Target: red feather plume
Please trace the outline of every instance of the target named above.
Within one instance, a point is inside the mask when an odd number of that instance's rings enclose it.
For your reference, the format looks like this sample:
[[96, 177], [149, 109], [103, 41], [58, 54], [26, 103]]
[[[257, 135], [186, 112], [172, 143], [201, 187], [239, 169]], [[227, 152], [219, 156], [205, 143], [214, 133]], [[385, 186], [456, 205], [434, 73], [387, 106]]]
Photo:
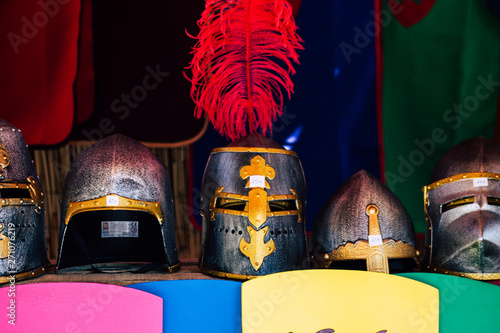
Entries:
[[213, 124], [215, 129], [228, 138], [234, 140], [247, 134], [247, 125], [249, 133], [255, 133], [260, 127], [263, 134], [272, 130], [272, 124], [282, 112], [284, 92], [289, 97], [293, 91], [293, 84], [289, 75], [295, 73], [292, 62], [298, 63], [297, 49], [302, 49], [302, 40], [297, 34], [291, 6], [286, 0], [206, 0], [206, 7], [198, 24], [200, 31], [197, 44], [193, 48], [193, 57], [190, 66], [193, 75], [191, 80], [192, 84], [191, 95], [196, 104], [195, 114], [199, 119], [204, 111]]

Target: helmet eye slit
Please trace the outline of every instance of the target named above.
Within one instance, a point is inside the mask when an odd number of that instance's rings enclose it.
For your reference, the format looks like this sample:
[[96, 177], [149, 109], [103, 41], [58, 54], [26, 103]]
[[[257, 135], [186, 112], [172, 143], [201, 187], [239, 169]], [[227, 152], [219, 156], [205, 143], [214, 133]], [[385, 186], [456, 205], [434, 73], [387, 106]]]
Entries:
[[[239, 199], [229, 198], [222, 198], [218, 197], [215, 203], [215, 208], [225, 209], [244, 212], [244, 211], [248, 211], [248, 201]], [[291, 199], [289, 200], [276, 200], [268, 202], [269, 210], [271, 212], [294, 211], [299, 210], [296, 199]]]
[[271, 212], [288, 211], [293, 211], [298, 210], [297, 204], [296, 200], [290, 199], [292, 200], [280, 200], [270, 201], [269, 203], [269, 207]]
[[[466, 196], [468, 197], [463, 197], [449, 202], [442, 205], [441, 208], [441, 213], [443, 213], [450, 210], [461, 206], [470, 204], [474, 203], [474, 196]], [[500, 204], [500, 199], [498, 204], [499, 206]]]
[[14, 188], [2, 188], [4, 189], [0, 189], [0, 198], [16, 198], [27, 199], [31, 199], [31, 195], [29, 190], [28, 189]]
[[491, 205], [500, 206], [500, 198], [498, 197], [496, 197], [488, 196], [487, 199], [488, 204]]
[[215, 203], [215, 208], [228, 209], [238, 211], [248, 211], [248, 201], [238, 199], [228, 198], [217, 198], [216, 202]]

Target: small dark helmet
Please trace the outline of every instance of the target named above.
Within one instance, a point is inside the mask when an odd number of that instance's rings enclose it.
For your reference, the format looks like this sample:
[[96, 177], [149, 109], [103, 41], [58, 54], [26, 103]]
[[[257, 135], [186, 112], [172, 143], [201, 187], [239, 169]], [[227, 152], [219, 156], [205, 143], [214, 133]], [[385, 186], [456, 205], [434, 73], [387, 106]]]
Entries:
[[117, 262], [138, 262], [165, 263], [171, 273], [180, 267], [177, 253], [175, 237], [173, 199], [169, 179], [164, 167], [152, 151], [137, 141], [122, 135], [113, 135], [97, 142], [81, 153], [72, 165], [66, 179], [63, 191], [59, 244], [58, 269], [73, 266]]
[[21, 131], [4, 121], [0, 119], [0, 283], [31, 278], [43, 274], [48, 263], [46, 250], [44, 206], [43, 195], [35, 169]]
[[393, 273], [412, 270], [417, 267], [417, 252], [415, 248], [415, 232], [410, 216], [398, 198], [379, 180], [368, 172], [360, 170], [338, 188], [323, 206], [314, 224], [312, 234], [312, 248], [315, 264], [320, 268], [356, 269], [387, 273]]
[[483, 137], [475, 137], [462, 142], [452, 148], [444, 154], [435, 167], [431, 175], [430, 184], [424, 187], [424, 206], [427, 219], [428, 231], [426, 237], [425, 265], [429, 271], [465, 277], [478, 280], [500, 280], [500, 144], [490, 139]]
[[200, 269], [207, 274], [234, 279], [247, 279], [257, 276], [307, 267], [307, 252], [304, 213], [306, 187], [302, 168], [296, 153], [285, 149], [275, 141], [258, 134], [252, 134], [236, 141], [226, 147], [213, 149], [209, 158], [205, 171], [202, 184], [201, 214], [203, 218], [202, 247], [200, 262]]

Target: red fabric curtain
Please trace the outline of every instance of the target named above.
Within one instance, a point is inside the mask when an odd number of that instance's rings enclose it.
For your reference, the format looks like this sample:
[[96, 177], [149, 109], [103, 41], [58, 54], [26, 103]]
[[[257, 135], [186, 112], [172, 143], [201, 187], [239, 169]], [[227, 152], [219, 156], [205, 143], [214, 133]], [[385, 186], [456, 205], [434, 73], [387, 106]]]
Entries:
[[13, 0], [2, 0], [0, 4], [0, 34], [5, 37], [0, 39], [0, 117], [22, 130], [27, 143], [34, 145], [49, 145], [58, 144], [68, 137], [72, 127], [74, 118], [74, 101], [73, 86], [77, 70], [77, 60], [81, 2], [76, 0], [17, 1]]

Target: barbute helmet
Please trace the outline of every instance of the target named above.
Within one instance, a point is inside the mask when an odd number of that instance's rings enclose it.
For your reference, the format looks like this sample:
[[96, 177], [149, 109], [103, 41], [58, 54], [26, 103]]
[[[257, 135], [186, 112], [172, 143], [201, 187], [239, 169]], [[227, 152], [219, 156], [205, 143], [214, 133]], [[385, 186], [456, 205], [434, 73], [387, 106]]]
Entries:
[[175, 237], [173, 199], [169, 178], [164, 167], [152, 151], [138, 141], [122, 135], [117, 134], [98, 141], [81, 153], [72, 165], [65, 181], [61, 209], [60, 240], [57, 269], [73, 266], [115, 262], [140, 262], [165, 263], [169, 272], [177, 270], [180, 266], [177, 253]]

